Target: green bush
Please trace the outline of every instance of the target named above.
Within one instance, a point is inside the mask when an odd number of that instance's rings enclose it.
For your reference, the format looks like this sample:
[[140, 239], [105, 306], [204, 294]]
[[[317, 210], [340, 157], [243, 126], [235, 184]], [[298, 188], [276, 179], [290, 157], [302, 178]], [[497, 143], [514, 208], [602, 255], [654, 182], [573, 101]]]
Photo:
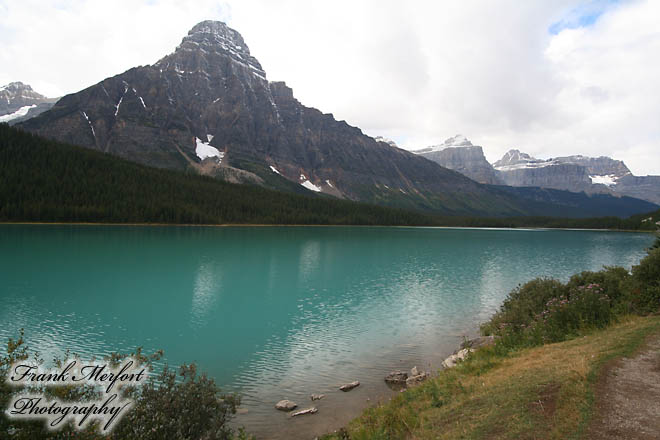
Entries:
[[597, 272], [587, 271], [572, 276], [567, 284], [567, 288], [575, 290], [581, 286], [586, 286], [592, 284], [598, 284], [611, 301], [611, 305], [615, 310], [615, 314], [622, 314], [629, 313], [633, 311], [628, 290], [625, 288], [631, 277], [629, 271], [622, 267], [606, 267], [602, 270]]
[[[182, 365], [177, 372], [166, 367], [157, 375], [152, 375], [142, 386], [124, 390], [136, 403], [108, 436], [101, 435], [94, 424], [81, 431], [76, 430], [70, 424], [57, 431], [46, 430], [44, 420], [18, 421], [7, 418], [3, 411], [0, 415], [0, 438], [27, 440], [43, 439], [54, 440], [66, 439], [97, 440], [105, 439], [120, 440], [185, 440], [189, 439], [220, 440], [245, 440], [249, 438], [241, 428], [236, 434], [228, 425], [240, 402], [239, 396], [232, 394], [223, 394], [212, 379], [203, 374], [198, 374], [195, 365]], [[5, 380], [10, 365], [16, 361], [28, 359], [28, 350], [21, 331], [19, 339], [9, 339], [6, 356], [0, 357], [0, 407], [6, 408], [12, 395], [21, 389], [10, 387]], [[48, 395], [65, 400], [81, 400], [86, 394], [85, 386], [68, 386], [46, 387], [43, 391]], [[146, 365], [158, 359], [162, 353], [146, 358], [139, 350], [130, 355]], [[115, 354], [108, 359], [109, 363], [117, 363], [126, 356]]]
[[592, 329], [606, 327], [619, 317], [629, 313], [645, 314], [657, 312], [660, 308], [660, 248], [651, 248], [648, 254], [638, 265], [633, 267], [632, 274], [622, 267], [607, 267], [597, 272], [588, 271], [575, 275], [565, 285], [556, 280], [541, 278], [533, 280], [515, 289], [510, 293], [498, 312], [486, 323], [481, 326], [482, 334], [498, 336], [497, 347], [505, 350], [560, 341], [574, 337]]
[[547, 302], [554, 298], [566, 296], [567, 292], [567, 288], [560, 282], [553, 279], [543, 278], [539, 278], [530, 281], [521, 286], [519, 286], [511, 292], [503, 303], [498, 312], [486, 323], [482, 325], [482, 332], [486, 335], [496, 334], [501, 336], [503, 333], [518, 332], [526, 328], [534, 321], [536, 316], [543, 312]]
[[656, 313], [660, 308], [660, 248], [653, 248], [649, 250], [649, 255], [640, 261], [639, 265], [633, 267], [632, 272], [632, 281], [627, 285], [632, 294], [632, 300], [637, 312], [642, 314], [651, 313]]

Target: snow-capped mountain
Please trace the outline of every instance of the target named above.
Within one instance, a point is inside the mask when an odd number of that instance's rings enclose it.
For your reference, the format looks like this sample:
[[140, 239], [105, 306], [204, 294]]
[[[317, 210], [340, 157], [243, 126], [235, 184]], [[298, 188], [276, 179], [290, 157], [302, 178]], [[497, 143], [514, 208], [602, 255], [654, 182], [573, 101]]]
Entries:
[[194, 26], [175, 51], [153, 65], [136, 67], [62, 99], [51, 110], [21, 124], [22, 128], [44, 136], [110, 153], [147, 165], [183, 170], [188, 168], [233, 182], [251, 182], [286, 190], [305, 191], [305, 188], [344, 198], [447, 213], [486, 213], [490, 215], [514, 215], [525, 211], [524, 203], [514, 197], [482, 186], [460, 174], [406, 151], [364, 135], [361, 130], [316, 109], [303, 106], [284, 82], [268, 82], [266, 73], [239, 33], [222, 22], [204, 21]]
[[543, 160], [537, 159], [527, 154], [514, 149], [509, 151], [498, 161], [493, 164], [505, 183], [511, 186], [528, 186], [561, 189], [577, 192], [583, 191], [589, 193], [609, 193], [633, 197], [660, 204], [660, 176], [634, 176], [623, 161], [617, 160], [603, 156], [595, 158], [579, 155], [560, 157]]
[[12, 124], [33, 117], [51, 107], [56, 99], [50, 99], [36, 92], [28, 85], [21, 82], [13, 82], [1, 87], [0, 88], [0, 122], [6, 122]]
[[412, 152], [433, 161], [445, 167], [459, 172], [480, 183], [491, 184], [504, 184], [491, 165], [486, 159], [481, 146], [475, 146], [464, 136], [459, 134], [446, 140], [441, 144], [432, 146]]
[[499, 160], [491, 165], [485, 158], [482, 147], [473, 145], [463, 134], [446, 139], [442, 144], [435, 145], [412, 152], [450, 169], [455, 170], [480, 183], [518, 187], [530, 187], [547, 188], [592, 194], [610, 194], [620, 196], [628, 196], [660, 204], [660, 176], [634, 176], [623, 161], [603, 156], [594, 158], [580, 155], [576, 155], [546, 159], [538, 159], [517, 149], [511, 149]]

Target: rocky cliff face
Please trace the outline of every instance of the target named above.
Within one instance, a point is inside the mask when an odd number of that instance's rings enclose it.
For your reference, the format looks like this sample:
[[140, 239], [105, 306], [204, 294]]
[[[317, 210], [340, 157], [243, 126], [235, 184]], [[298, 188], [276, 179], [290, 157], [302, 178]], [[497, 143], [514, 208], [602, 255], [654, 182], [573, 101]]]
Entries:
[[461, 135], [457, 135], [446, 140], [442, 144], [433, 146], [412, 152], [437, 163], [444, 167], [457, 171], [480, 183], [500, 185], [504, 183], [493, 167], [486, 159], [481, 146], [474, 146], [468, 139]]
[[281, 82], [269, 82], [261, 65], [251, 54], [241, 35], [221, 22], [206, 21], [194, 26], [175, 51], [153, 65], [134, 68], [60, 100], [51, 110], [21, 124], [23, 128], [48, 137], [114, 154], [147, 165], [176, 169], [194, 168], [203, 173], [232, 181], [257, 183], [279, 187], [307, 189], [349, 199], [446, 213], [511, 215], [525, 212], [524, 204], [511, 195], [480, 185], [464, 176], [418, 156], [366, 136], [358, 129], [297, 101], [291, 89]]
[[573, 163], [562, 162], [555, 159], [539, 160], [527, 154], [514, 149], [509, 151], [498, 161], [493, 164], [506, 185], [550, 188], [566, 190], [577, 192], [591, 190], [592, 183], [587, 170], [584, 166]]
[[511, 150], [493, 165], [506, 184], [512, 186], [530, 186], [546, 188], [562, 189], [574, 192], [601, 193], [633, 197], [655, 203], [660, 203], [660, 176], [647, 176], [643, 177], [633, 176], [624, 162], [603, 156], [595, 158], [579, 155], [561, 157], [545, 160], [539, 160], [517, 150]]
[[0, 88], [0, 122], [6, 122], [12, 124], [28, 119], [37, 115], [51, 108], [56, 99], [50, 99], [36, 92], [28, 85], [21, 82], [13, 82]]
[[604, 156], [595, 158], [579, 155], [572, 155], [574, 156], [560, 157], [556, 158], [555, 160], [562, 163], [568, 163], [577, 164], [585, 167], [590, 176], [611, 176], [618, 178], [632, 173], [628, 168], [623, 161], [617, 160]]
[[635, 176], [631, 174], [627, 174], [617, 179], [614, 185], [610, 186], [610, 187], [615, 193], [640, 199], [649, 201], [660, 205], [660, 176]]

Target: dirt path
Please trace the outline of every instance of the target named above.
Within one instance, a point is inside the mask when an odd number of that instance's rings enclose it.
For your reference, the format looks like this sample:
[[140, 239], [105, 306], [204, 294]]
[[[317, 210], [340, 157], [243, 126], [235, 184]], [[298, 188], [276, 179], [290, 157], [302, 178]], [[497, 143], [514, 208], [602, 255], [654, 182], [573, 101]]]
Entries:
[[632, 358], [623, 358], [608, 366], [605, 370], [596, 388], [596, 402], [594, 419], [590, 427], [588, 438], [595, 440], [613, 440], [660, 439], [660, 335], [655, 335], [648, 342], [642, 351]]

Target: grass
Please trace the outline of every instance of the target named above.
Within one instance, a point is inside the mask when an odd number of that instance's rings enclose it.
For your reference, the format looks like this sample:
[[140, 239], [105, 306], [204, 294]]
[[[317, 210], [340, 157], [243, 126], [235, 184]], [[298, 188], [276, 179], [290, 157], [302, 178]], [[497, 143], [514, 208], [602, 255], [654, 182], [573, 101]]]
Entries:
[[367, 410], [344, 430], [325, 436], [325, 440], [349, 438], [355, 440], [384, 439], [580, 439], [585, 433], [592, 413], [594, 398], [594, 386], [604, 365], [611, 359], [630, 355], [640, 348], [649, 335], [660, 333], [660, 316], [624, 316], [617, 323], [603, 330], [596, 330], [572, 340], [509, 352], [503, 352], [495, 347], [485, 347], [474, 353], [467, 361], [452, 369], [439, 372], [438, 376], [419, 386], [398, 395], [389, 402]]

